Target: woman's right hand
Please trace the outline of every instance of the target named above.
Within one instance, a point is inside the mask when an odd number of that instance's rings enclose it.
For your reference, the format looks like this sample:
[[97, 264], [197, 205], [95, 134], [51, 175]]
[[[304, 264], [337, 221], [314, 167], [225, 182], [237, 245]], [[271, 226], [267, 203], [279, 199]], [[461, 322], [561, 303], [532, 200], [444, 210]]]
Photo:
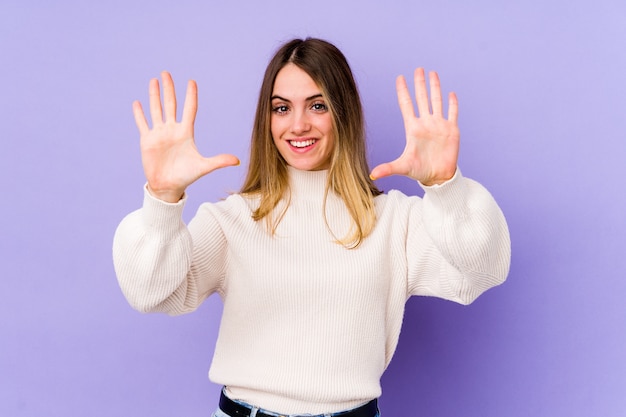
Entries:
[[159, 83], [157, 79], [151, 79], [149, 87], [150, 115], [153, 125], [150, 129], [139, 100], [133, 103], [133, 111], [136, 124], [139, 129], [142, 161], [148, 184], [148, 190], [155, 197], [164, 201], [174, 203], [181, 199], [187, 187], [201, 177], [219, 168], [238, 165], [240, 161], [234, 155], [224, 154], [206, 158], [199, 153], [195, 145], [194, 136], [194, 123], [197, 110], [197, 84], [189, 80], [187, 89], [181, 122], [176, 122], [176, 99], [174, 85], [171, 75], [164, 71], [161, 75], [163, 86], [163, 108], [161, 102]]

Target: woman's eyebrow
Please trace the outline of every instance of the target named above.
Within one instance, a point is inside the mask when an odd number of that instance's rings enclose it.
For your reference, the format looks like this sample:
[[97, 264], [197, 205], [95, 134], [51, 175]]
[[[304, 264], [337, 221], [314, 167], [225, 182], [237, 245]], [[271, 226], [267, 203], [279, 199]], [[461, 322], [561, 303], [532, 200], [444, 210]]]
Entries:
[[290, 102], [290, 100], [284, 98], [278, 95], [273, 95], [272, 97], [271, 95], [271, 100], [275, 100], [276, 99], [287, 102]]
[[321, 93], [318, 93], [318, 94], [311, 96], [306, 99], [306, 101], [310, 101], [318, 98], [322, 98], [323, 97]]
[[[312, 96], [306, 98], [305, 101], [310, 101], [318, 98], [322, 98], [324, 96], [320, 93], [319, 93]], [[271, 100], [279, 99], [279, 100], [287, 102], [291, 102], [290, 100], [282, 97], [278, 95], [273, 95], [272, 97], [271, 95]]]

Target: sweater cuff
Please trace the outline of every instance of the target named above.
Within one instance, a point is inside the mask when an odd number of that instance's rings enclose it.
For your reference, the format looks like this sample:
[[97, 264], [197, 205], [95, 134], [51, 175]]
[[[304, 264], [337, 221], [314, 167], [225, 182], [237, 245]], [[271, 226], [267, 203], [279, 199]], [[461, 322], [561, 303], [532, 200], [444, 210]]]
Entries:
[[177, 237], [180, 231], [185, 228], [182, 218], [183, 209], [187, 199], [186, 192], [179, 202], [173, 203], [166, 202], [156, 198], [149, 193], [146, 183], [144, 187], [143, 216], [143, 220], [147, 233], [158, 237], [161, 241], [166, 242], [170, 241]]
[[445, 210], [446, 207], [451, 208], [458, 208], [466, 205], [466, 188], [463, 180], [464, 178], [458, 166], [456, 172], [451, 179], [443, 183], [430, 186], [427, 186], [420, 183], [420, 186], [424, 189], [425, 193], [424, 199], [431, 205], [440, 210]]

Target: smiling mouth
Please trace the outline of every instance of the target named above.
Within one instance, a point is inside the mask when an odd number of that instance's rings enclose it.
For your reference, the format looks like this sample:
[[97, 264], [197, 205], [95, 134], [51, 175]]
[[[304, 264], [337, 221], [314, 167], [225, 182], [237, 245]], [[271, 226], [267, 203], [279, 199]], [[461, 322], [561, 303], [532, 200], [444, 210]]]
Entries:
[[289, 140], [290, 145], [297, 148], [305, 148], [310, 146], [314, 144], [318, 140], [314, 139], [309, 139], [307, 140]]

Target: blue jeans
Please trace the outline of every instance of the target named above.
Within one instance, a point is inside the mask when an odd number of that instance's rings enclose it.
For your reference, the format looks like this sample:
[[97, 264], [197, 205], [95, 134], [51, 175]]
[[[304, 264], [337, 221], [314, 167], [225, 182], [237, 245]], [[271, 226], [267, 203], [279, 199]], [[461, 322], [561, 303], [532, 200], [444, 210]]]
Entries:
[[[276, 416], [280, 416], [280, 414], [276, 413], [266, 410], [258, 408], [241, 401], [235, 401], [251, 409], [250, 417], [256, 417], [256, 413], [260, 410], [267, 414], [275, 414]], [[232, 417], [220, 409], [218, 407], [211, 417]], [[338, 412], [336, 413], [331, 413], [319, 415], [311, 416], [314, 417], [334, 417], [342, 412]], [[380, 417], [380, 411], [378, 411], [374, 417]]]

